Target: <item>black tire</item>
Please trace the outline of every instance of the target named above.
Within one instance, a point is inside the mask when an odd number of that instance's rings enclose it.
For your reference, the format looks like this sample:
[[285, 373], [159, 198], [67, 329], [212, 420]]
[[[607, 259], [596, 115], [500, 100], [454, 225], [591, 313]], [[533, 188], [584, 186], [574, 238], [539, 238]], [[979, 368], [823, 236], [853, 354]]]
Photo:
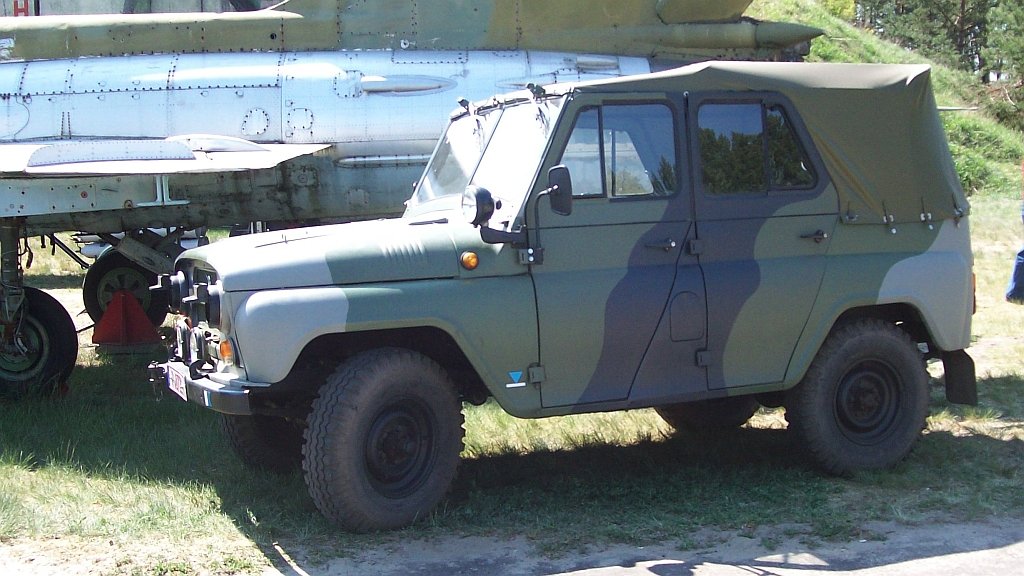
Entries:
[[817, 354], [803, 380], [787, 394], [786, 416], [790, 428], [805, 447], [812, 459], [824, 470], [835, 475], [847, 476], [859, 470], [883, 469], [895, 466], [909, 453], [925, 425], [929, 401], [928, 378], [920, 351], [905, 331], [890, 323], [875, 319], [865, 319], [844, 325], [833, 331]]
[[351, 531], [361, 532], [399, 528], [428, 516], [448, 491], [457, 472], [464, 436], [461, 404], [450, 379], [441, 367], [425, 356], [408, 350], [388, 348], [364, 352], [349, 359], [327, 379], [312, 407], [303, 445], [305, 479], [311, 496], [318, 509], [330, 520]]
[[0, 395], [11, 400], [27, 396], [50, 396], [63, 393], [68, 379], [77, 361], [78, 340], [74, 323], [65, 308], [45, 291], [25, 286], [24, 314], [16, 342], [4, 347], [0, 346]]
[[150, 322], [155, 326], [161, 326], [168, 312], [168, 294], [166, 290], [150, 291], [149, 287], [157, 283], [157, 275], [135, 263], [116, 251], [111, 250], [101, 255], [88, 269], [83, 284], [83, 302], [86, 310], [93, 322], [99, 322], [116, 291], [126, 290], [132, 294], [140, 304]]
[[739, 396], [733, 397], [674, 404], [654, 408], [659, 416], [677, 431], [697, 434], [738, 428], [748, 421], [761, 406], [753, 396]]
[[261, 415], [250, 416], [222, 414], [222, 427], [236, 453], [247, 467], [282, 474], [290, 473], [301, 468], [303, 431], [300, 425], [283, 418]]

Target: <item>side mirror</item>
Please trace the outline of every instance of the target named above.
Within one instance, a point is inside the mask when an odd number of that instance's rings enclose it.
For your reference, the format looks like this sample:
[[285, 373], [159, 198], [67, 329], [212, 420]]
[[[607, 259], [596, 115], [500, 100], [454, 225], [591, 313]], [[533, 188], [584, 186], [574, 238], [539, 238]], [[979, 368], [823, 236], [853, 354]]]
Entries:
[[548, 194], [552, 211], [558, 215], [567, 216], [572, 213], [573, 195], [571, 176], [567, 167], [563, 165], [558, 165], [551, 168], [548, 173], [548, 186], [550, 191]]
[[470, 185], [465, 188], [462, 204], [464, 216], [471, 225], [478, 227], [488, 222], [492, 216], [495, 210], [495, 202], [491, 193], [486, 189], [482, 187], [474, 185]]

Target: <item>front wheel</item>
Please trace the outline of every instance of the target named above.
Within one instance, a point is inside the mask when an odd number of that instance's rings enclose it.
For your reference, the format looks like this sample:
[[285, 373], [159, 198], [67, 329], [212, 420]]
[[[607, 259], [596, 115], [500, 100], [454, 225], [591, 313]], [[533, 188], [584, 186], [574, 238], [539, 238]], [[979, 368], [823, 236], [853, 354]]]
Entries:
[[875, 319], [865, 319], [839, 327], [828, 337], [802, 381], [788, 393], [786, 405], [786, 417], [792, 430], [806, 447], [813, 460], [828, 472], [839, 475], [848, 475], [858, 470], [889, 468], [898, 463], [909, 453], [925, 425], [929, 397], [927, 373], [918, 348], [905, 332], [893, 324]]
[[78, 340], [74, 324], [66, 309], [55, 299], [44, 291], [25, 286], [25, 299], [17, 328], [10, 342], [0, 342], [0, 396], [14, 399], [29, 395], [49, 396], [63, 391], [66, 381], [73, 369], [77, 358]]
[[442, 368], [427, 357], [409, 350], [389, 348], [360, 353], [347, 361], [326, 380], [313, 404], [305, 435], [303, 468], [311, 497], [318, 508], [327, 518], [350, 530], [359, 532], [399, 528], [427, 516], [446, 494], [455, 476], [463, 444], [463, 420], [460, 401], [450, 379]]

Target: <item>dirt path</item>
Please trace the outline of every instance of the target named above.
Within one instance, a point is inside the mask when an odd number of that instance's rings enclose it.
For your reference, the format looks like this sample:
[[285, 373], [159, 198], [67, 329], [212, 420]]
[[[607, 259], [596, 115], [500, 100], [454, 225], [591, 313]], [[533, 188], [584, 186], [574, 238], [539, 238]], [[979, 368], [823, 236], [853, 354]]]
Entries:
[[778, 537], [781, 527], [763, 528], [751, 536], [711, 531], [697, 536], [701, 542], [717, 542], [699, 550], [681, 550], [673, 546], [630, 547], [625, 545], [555, 558], [541, 557], [529, 542], [521, 538], [453, 538], [409, 542], [365, 550], [349, 558], [338, 558], [321, 565], [304, 566], [301, 562], [287, 560], [284, 549], [276, 560], [278, 567], [265, 573], [269, 576], [355, 576], [359, 575], [402, 576], [494, 575], [524, 576], [565, 574], [576, 576], [648, 575], [667, 576], [834, 575], [937, 576], [970, 574], [976, 576], [1019, 574], [1024, 570], [1024, 521], [997, 523], [988, 522], [910, 527], [893, 524], [878, 524], [866, 527], [872, 539], [814, 545], [788, 538], [766, 550], [762, 542]]

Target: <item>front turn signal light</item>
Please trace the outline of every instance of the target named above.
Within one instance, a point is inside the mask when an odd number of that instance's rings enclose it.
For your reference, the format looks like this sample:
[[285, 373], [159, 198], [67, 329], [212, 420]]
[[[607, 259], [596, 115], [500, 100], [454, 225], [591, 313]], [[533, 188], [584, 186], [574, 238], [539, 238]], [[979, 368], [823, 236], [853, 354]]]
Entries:
[[234, 365], [235, 361], [235, 353], [231, 342], [228, 338], [220, 342], [218, 347], [219, 357], [222, 362], [229, 365]]
[[476, 252], [468, 251], [461, 254], [460, 258], [460, 262], [463, 267], [468, 270], [473, 270], [477, 268], [479, 264], [479, 258]]

